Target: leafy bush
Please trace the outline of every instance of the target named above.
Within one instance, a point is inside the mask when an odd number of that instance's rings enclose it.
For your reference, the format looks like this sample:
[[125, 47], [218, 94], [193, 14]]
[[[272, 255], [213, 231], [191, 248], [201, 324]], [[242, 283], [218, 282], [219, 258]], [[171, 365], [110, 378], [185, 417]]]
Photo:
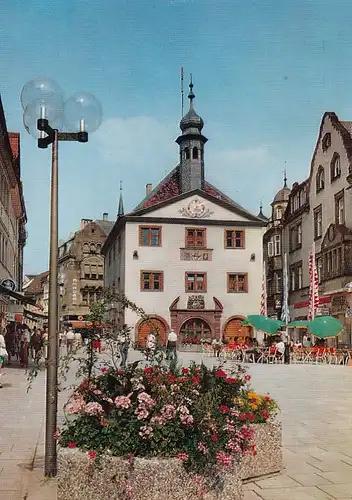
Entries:
[[249, 384], [250, 378], [240, 366], [230, 373], [226, 373], [221, 366], [209, 370], [205, 365], [193, 365], [189, 368], [178, 368], [171, 370], [166, 366], [154, 365], [142, 369], [136, 362], [124, 371], [106, 368], [97, 376], [82, 382], [72, 395], [66, 406], [67, 421], [61, 433], [60, 444], [64, 447], [77, 447], [90, 453], [109, 453], [115, 456], [138, 457], [178, 457], [189, 471], [206, 474], [215, 466], [230, 466], [243, 454], [256, 452], [251, 423], [265, 423], [277, 413], [277, 404], [268, 396], [260, 396], [250, 390]]

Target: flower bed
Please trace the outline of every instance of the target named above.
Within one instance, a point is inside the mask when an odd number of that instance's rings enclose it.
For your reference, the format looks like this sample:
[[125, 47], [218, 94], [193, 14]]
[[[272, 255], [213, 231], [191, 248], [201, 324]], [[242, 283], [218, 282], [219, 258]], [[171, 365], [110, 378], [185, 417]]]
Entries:
[[[239, 480], [241, 476], [248, 476], [248, 469], [253, 463], [258, 473], [260, 461], [255, 460], [256, 453], [256, 424], [268, 424], [276, 414], [278, 405], [268, 396], [261, 397], [249, 389], [250, 378], [239, 366], [233, 373], [227, 373], [220, 367], [210, 370], [203, 365], [171, 371], [165, 367], [153, 365], [141, 370], [135, 363], [125, 371], [106, 369], [98, 376], [81, 384], [71, 397], [66, 407], [68, 420], [61, 433], [60, 445], [72, 450], [63, 451], [59, 479], [59, 490], [63, 495], [59, 499], [66, 500], [65, 489], [69, 483], [83, 476], [77, 472], [83, 464], [93, 478], [97, 473], [100, 481], [113, 471], [112, 477], [118, 477], [118, 482], [147, 483], [154, 496], [144, 497], [142, 490], [135, 491], [132, 496], [105, 496], [104, 490], [97, 496], [70, 496], [70, 499], [93, 498], [97, 500], [131, 498], [135, 499], [150, 498], [165, 500], [170, 497], [156, 492], [175, 481], [174, 490], [178, 489], [176, 477], [172, 480], [166, 476], [179, 476], [182, 467], [180, 486], [183, 496], [169, 498], [201, 498], [199, 487], [207, 499], [241, 498]], [[160, 477], [158, 481], [144, 470], [149, 469], [145, 463], [155, 464]], [[128, 472], [123, 482], [120, 477], [122, 473], [127, 467]], [[244, 456], [242, 472], [238, 472]], [[192, 488], [198, 489], [195, 497]]]

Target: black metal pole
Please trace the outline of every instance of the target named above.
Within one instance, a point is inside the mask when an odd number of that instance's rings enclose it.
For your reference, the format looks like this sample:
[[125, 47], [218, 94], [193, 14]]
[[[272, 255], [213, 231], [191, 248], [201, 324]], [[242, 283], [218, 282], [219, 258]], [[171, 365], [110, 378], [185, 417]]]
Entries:
[[57, 388], [58, 356], [58, 340], [57, 336], [58, 316], [58, 280], [57, 275], [58, 253], [58, 131], [54, 130], [54, 139], [52, 145], [51, 197], [50, 218], [50, 251], [49, 274], [49, 309], [48, 332], [48, 360], [46, 384], [46, 425], [45, 448], [45, 475], [51, 477], [57, 475], [57, 453], [56, 442], [54, 434], [57, 427], [57, 422], [58, 392]]

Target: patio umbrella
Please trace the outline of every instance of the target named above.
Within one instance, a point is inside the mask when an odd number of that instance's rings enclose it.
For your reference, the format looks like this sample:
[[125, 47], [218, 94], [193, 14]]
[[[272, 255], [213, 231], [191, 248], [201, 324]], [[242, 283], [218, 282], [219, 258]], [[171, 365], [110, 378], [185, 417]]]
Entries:
[[308, 328], [308, 326], [310, 322], [307, 320], [297, 320], [292, 322], [287, 325], [288, 328]]
[[262, 315], [249, 315], [246, 320], [241, 323], [241, 326], [251, 326], [257, 330], [262, 331], [270, 335], [274, 335], [283, 325], [282, 321], [272, 319]]
[[340, 334], [343, 329], [343, 325], [340, 321], [333, 317], [329, 316], [317, 316], [313, 320], [309, 322], [308, 327], [309, 332], [313, 335], [321, 339], [334, 338]]

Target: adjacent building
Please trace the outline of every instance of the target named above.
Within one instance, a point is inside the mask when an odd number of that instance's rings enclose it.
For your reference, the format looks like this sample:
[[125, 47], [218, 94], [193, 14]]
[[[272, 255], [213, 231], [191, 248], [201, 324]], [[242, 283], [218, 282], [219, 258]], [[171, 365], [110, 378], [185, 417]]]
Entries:
[[[334, 112], [326, 112], [323, 116], [311, 162], [309, 176], [305, 181], [293, 184], [292, 189], [285, 192], [285, 206], [280, 222], [275, 225], [274, 202], [272, 216], [264, 240], [264, 253], [267, 265], [268, 315], [275, 315], [276, 311], [271, 307], [281, 295], [279, 287], [271, 286], [272, 275], [274, 271], [272, 263], [280, 255], [269, 256], [276, 251], [272, 238], [281, 238], [281, 248], [280, 257], [287, 252], [289, 281], [289, 300], [291, 319], [306, 319], [308, 314], [309, 282], [309, 255], [314, 251], [319, 282], [320, 307], [317, 314], [330, 314], [341, 320], [345, 327], [340, 339], [341, 344], [351, 344], [351, 335], [350, 312], [352, 304], [352, 214], [351, 192], [352, 184], [352, 122], [340, 120]], [[274, 263], [280, 264], [279, 260]]]
[[20, 154], [20, 134], [8, 132], [2, 103], [0, 97], [0, 328], [5, 326], [6, 321], [13, 320], [12, 315], [17, 311], [16, 303], [22, 300], [21, 296], [23, 273], [23, 250], [26, 240], [26, 232], [25, 227], [27, 220], [21, 177]]
[[[171, 328], [182, 338], [225, 338], [230, 341], [237, 337], [250, 335], [250, 329], [241, 326], [242, 320], [249, 314], [259, 313], [261, 296], [262, 268], [262, 246], [263, 228], [266, 224], [262, 216], [253, 215], [208, 182], [205, 175], [205, 146], [207, 139], [203, 134], [203, 119], [195, 112], [193, 86], [191, 83], [189, 96], [190, 104], [189, 110], [180, 122], [181, 135], [175, 140], [179, 146], [179, 164], [153, 189], [151, 184], [146, 185], [146, 196], [131, 213], [119, 216], [102, 249], [105, 260], [105, 286], [125, 295], [145, 311], [152, 319], [163, 342]], [[127, 324], [133, 327], [136, 342], [143, 346], [150, 329], [149, 325], [129, 309], [122, 309], [117, 303], [109, 312], [109, 320], [118, 325]]]
[[62, 323], [80, 327], [85, 327], [86, 317], [89, 313], [90, 305], [102, 297], [104, 284], [104, 258], [101, 254], [101, 249], [115, 222], [108, 220], [108, 214], [104, 212], [102, 220], [81, 219], [80, 230], [75, 232], [67, 241], [61, 243], [58, 250], [58, 270], [59, 288], [58, 292], [60, 296], [59, 313]]

